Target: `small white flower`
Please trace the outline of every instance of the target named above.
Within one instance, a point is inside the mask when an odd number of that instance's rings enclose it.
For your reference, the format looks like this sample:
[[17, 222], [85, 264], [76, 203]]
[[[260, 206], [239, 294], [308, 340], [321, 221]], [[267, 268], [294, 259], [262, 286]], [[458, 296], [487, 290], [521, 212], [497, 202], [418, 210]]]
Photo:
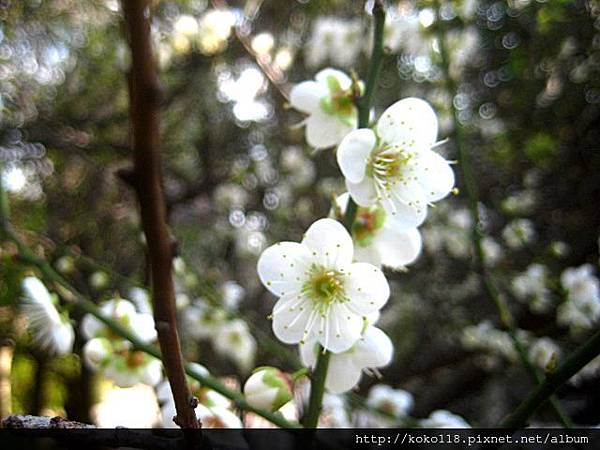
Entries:
[[593, 267], [589, 264], [585, 264], [577, 268], [567, 268], [561, 275], [561, 283], [563, 287], [567, 292], [567, 300], [558, 307], [557, 312], [557, 323], [568, 326], [574, 331], [578, 329], [588, 329], [593, 327], [596, 322], [600, 319], [600, 283], [597, 278], [593, 275]]
[[357, 20], [348, 21], [333, 17], [323, 17], [318, 19], [314, 22], [311, 36], [305, 47], [306, 52], [305, 55], [306, 62], [309, 67], [317, 67], [327, 61], [341, 67], [349, 67], [353, 64], [361, 49], [362, 43], [360, 36], [362, 29], [361, 21]]
[[559, 356], [560, 354], [560, 348], [549, 338], [544, 337], [536, 340], [529, 350], [529, 357], [533, 363], [543, 370], [545, 369], [551, 361], [554, 355]]
[[270, 411], [277, 411], [284, 405], [292, 400], [291, 384], [291, 380], [288, 375], [273, 367], [261, 367], [254, 370], [252, 374], [245, 383], [243, 391], [247, 402], [254, 407]]
[[535, 239], [536, 235], [534, 226], [530, 219], [515, 219], [505, 226], [502, 232], [502, 236], [510, 248], [517, 249], [526, 245]]
[[159, 383], [162, 378], [162, 365], [161, 361], [141, 351], [134, 351], [130, 349], [128, 343], [122, 340], [111, 340], [101, 337], [91, 339], [83, 346], [83, 359], [91, 370], [98, 371], [108, 378], [114, 381], [118, 387], [130, 387], [142, 383], [153, 386]]
[[219, 328], [227, 321], [227, 313], [221, 309], [210, 308], [202, 299], [197, 299], [195, 303], [187, 307], [182, 317], [182, 324], [186, 332], [194, 339], [201, 339], [210, 338], [217, 335]]
[[312, 224], [305, 234], [301, 243], [281, 242], [266, 249], [259, 259], [257, 267], [260, 279], [267, 289], [280, 298], [273, 310], [273, 331], [281, 341], [291, 344], [317, 341], [327, 350], [338, 353], [348, 350], [361, 336], [364, 316], [380, 309], [387, 302], [390, 292], [388, 282], [379, 268], [367, 263], [353, 263], [353, 245], [351, 236], [339, 222], [331, 219], [321, 219]]
[[319, 420], [319, 427], [346, 428], [351, 426], [346, 403], [344, 397], [340, 395], [325, 393], [323, 399], [321, 416]]
[[356, 128], [357, 120], [357, 111], [354, 104], [352, 88], [352, 80], [344, 73], [335, 69], [327, 68], [317, 73], [314, 81], [304, 81], [293, 87], [290, 93], [290, 102], [292, 107], [308, 115], [304, 122], [307, 143], [316, 149], [321, 149], [336, 146], [346, 134]]
[[[396, 227], [396, 222], [388, 218], [385, 210], [381, 207], [376, 205], [369, 207], [358, 207], [356, 218], [352, 227], [352, 237], [355, 245], [354, 256], [356, 261], [371, 263], [378, 267], [384, 266], [394, 269], [401, 269], [415, 261], [421, 252], [422, 244], [421, 236], [417, 228], [404, 229]], [[345, 192], [335, 200], [343, 216], [347, 206], [349, 194]]]
[[540, 313], [547, 312], [552, 304], [551, 290], [547, 287], [548, 281], [548, 277], [547, 268], [543, 265], [534, 263], [529, 266], [524, 273], [516, 277], [512, 281], [511, 286], [513, 291], [519, 300], [530, 301], [529, 305], [532, 311]]
[[438, 124], [436, 116], [429, 104], [417, 98], [406, 98], [395, 103], [387, 109], [379, 120], [374, 130], [368, 129], [358, 129], [348, 134], [340, 144], [337, 153], [337, 161], [346, 180], [347, 189], [355, 202], [360, 206], [371, 206], [379, 203], [399, 227], [412, 228], [420, 225], [425, 219], [428, 205], [445, 197], [454, 186], [454, 174], [447, 161], [437, 153], [431, 150], [436, 141]]
[[419, 422], [420, 426], [424, 428], [472, 428], [461, 416], [452, 413], [446, 410], [437, 410], [432, 412], [428, 418], [424, 419]]
[[232, 359], [242, 371], [249, 371], [253, 365], [256, 353], [257, 344], [255, 339], [250, 333], [248, 326], [242, 319], [236, 319], [223, 323], [212, 337], [213, 346], [217, 352]]
[[226, 309], [233, 310], [237, 309], [240, 303], [243, 299], [246, 293], [244, 288], [234, 281], [230, 281], [225, 282], [221, 287], [221, 290], [223, 298], [223, 303]]
[[367, 399], [367, 405], [372, 408], [382, 411], [397, 417], [403, 417], [408, 415], [414, 404], [414, 399], [411, 393], [401, 389], [394, 389], [389, 386], [381, 384], [376, 384], [370, 390]]
[[69, 321], [68, 315], [61, 316], [54, 305], [50, 294], [42, 282], [38, 279], [34, 277], [26, 277], [22, 282], [22, 288], [24, 295], [23, 302], [21, 307], [28, 320], [30, 328], [34, 334], [37, 341], [40, 345], [43, 348], [60, 355], [70, 353], [72, 350], [74, 339], [74, 331], [72, 326]]
[[[114, 319], [133, 332], [144, 342], [153, 342], [156, 338], [156, 332], [153, 318], [151, 314], [136, 312], [135, 306], [130, 301], [123, 299], [112, 299], [103, 303], [99, 308], [99, 312], [105, 317]], [[87, 314], [83, 319], [81, 325], [81, 331], [85, 338], [90, 339], [97, 337], [114, 337], [112, 330], [91, 314]]]
[[[344, 352], [331, 355], [325, 385], [328, 391], [335, 394], [339, 394], [350, 390], [359, 383], [363, 370], [384, 367], [390, 363], [393, 355], [393, 345], [388, 336], [381, 329], [371, 326], [365, 330], [363, 337], [356, 342], [352, 347]], [[314, 342], [300, 345], [300, 353], [304, 365], [312, 368], [316, 365], [318, 353], [318, 347]]]

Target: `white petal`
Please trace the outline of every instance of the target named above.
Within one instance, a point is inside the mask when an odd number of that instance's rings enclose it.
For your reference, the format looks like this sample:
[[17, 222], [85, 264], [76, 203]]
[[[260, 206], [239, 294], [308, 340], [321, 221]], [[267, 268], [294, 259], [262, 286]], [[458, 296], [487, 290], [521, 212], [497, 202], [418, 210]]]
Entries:
[[352, 183], [346, 180], [346, 186], [354, 202], [361, 206], [367, 207], [372, 205], [376, 203], [377, 199], [377, 194], [375, 188], [374, 180], [369, 177], [365, 177], [358, 183]]
[[261, 255], [257, 264], [257, 271], [260, 279], [267, 289], [277, 296], [281, 296], [287, 293], [293, 293], [298, 292], [301, 288], [301, 281], [310, 259], [310, 253], [304, 245], [294, 242], [281, 242], [267, 248]]
[[303, 365], [308, 368], [314, 368], [316, 364], [317, 360], [317, 355], [318, 349], [316, 341], [311, 341], [299, 345], [299, 351], [301, 360]]
[[351, 87], [352, 81], [350, 77], [343, 72], [335, 69], [330, 68], [326, 68], [317, 73], [315, 77], [318, 83], [328, 87], [328, 78], [333, 77], [337, 80], [340, 86], [343, 90], [347, 90]]
[[342, 224], [332, 219], [324, 218], [313, 223], [305, 233], [302, 243], [312, 254], [312, 258], [318, 260], [318, 262], [327, 268], [342, 268], [352, 262], [353, 254], [353, 243], [350, 235]]
[[337, 159], [341, 172], [348, 181], [352, 183], [359, 183], [364, 177], [367, 164], [368, 158], [376, 143], [376, 137], [373, 131], [369, 129], [359, 129], [353, 131], [345, 136], [338, 147], [337, 154]]
[[365, 263], [354, 263], [349, 267], [348, 276], [345, 280], [344, 285], [346, 294], [350, 301], [347, 306], [361, 316], [382, 308], [389, 298], [390, 292], [389, 286], [386, 278], [381, 270], [371, 264]]
[[373, 245], [377, 250], [383, 265], [395, 269], [399, 269], [415, 261], [421, 251], [422, 245], [422, 240], [418, 229], [412, 228], [404, 230], [394, 228], [393, 223], [387, 222], [374, 237]]
[[362, 339], [357, 342], [351, 353], [354, 364], [358, 367], [365, 368], [376, 368], [386, 366], [391, 362], [393, 354], [393, 345], [389, 337], [383, 331], [376, 327], [371, 326], [366, 329]]
[[141, 340], [147, 343], [151, 342], [156, 340], [157, 334], [154, 323], [153, 315], [149, 314], [134, 314], [130, 319], [130, 327], [131, 331], [135, 333]]
[[387, 215], [386, 220], [394, 221], [394, 226], [401, 229], [415, 228], [422, 224], [426, 217], [427, 213], [427, 200], [420, 186], [413, 182], [406, 185], [398, 186], [394, 187], [392, 191], [387, 193], [381, 201], [381, 204], [385, 210]]
[[292, 344], [299, 343], [305, 336], [305, 332], [310, 318], [313, 311], [309, 300], [304, 300], [304, 303], [297, 304], [299, 296], [287, 295], [281, 298], [275, 305], [273, 312], [272, 326], [274, 333], [278, 339], [285, 343]]
[[53, 329], [53, 335], [54, 349], [58, 355], [63, 355], [71, 352], [72, 350], [74, 339], [74, 332], [73, 328], [70, 323], [62, 323]]
[[441, 199], [448, 195], [454, 186], [455, 180], [454, 173], [448, 162], [440, 155], [433, 151], [428, 150], [417, 154], [413, 164], [417, 162], [416, 174], [426, 196], [428, 201], [433, 202]]
[[320, 109], [320, 100], [329, 93], [326, 86], [314, 81], [304, 81], [294, 86], [290, 92], [290, 103], [293, 108], [307, 114], [312, 114]]
[[382, 263], [382, 259], [379, 250], [375, 246], [375, 241], [374, 241], [366, 246], [359, 245], [358, 243], [355, 247], [354, 257], [356, 262], [363, 262], [372, 264], [377, 267], [381, 267]]
[[153, 358], [147, 363], [142, 374], [141, 379], [142, 382], [150, 386], [155, 386], [161, 381], [162, 377], [162, 365], [160, 360]]
[[83, 335], [86, 339], [91, 339], [97, 337], [100, 333], [100, 331], [104, 329], [104, 325], [95, 317], [90, 314], [87, 314], [83, 317], [80, 328]]
[[34, 277], [25, 277], [22, 282], [22, 288], [25, 294], [31, 302], [42, 303], [52, 303], [51, 300], [50, 294], [42, 282], [38, 278]]
[[341, 353], [351, 348], [360, 338], [363, 326], [363, 321], [362, 316], [356, 313], [346, 306], [347, 304], [334, 303], [331, 307], [328, 315], [325, 320], [319, 324], [319, 328], [314, 330], [319, 341], [323, 348], [334, 353]]
[[323, 111], [319, 110], [308, 117], [305, 122], [306, 128], [306, 139], [308, 144], [315, 149], [324, 149], [338, 145], [347, 134], [355, 128], [354, 120], [349, 123], [345, 123], [336, 116], [327, 114]]
[[353, 363], [351, 355], [347, 353], [345, 353], [338, 355], [331, 355], [328, 372], [327, 375], [325, 385], [328, 391], [334, 394], [338, 394], [346, 392], [350, 390], [357, 385], [361, 378], [362, 370]]
[[395, 103], [384, 112], [377, 124], [377, 133], [381, 140], [386, 143], [395, 143], [400, 144], [404, 143], [406, 147], [412, 148], [417, 150], [428, 149], [436, 142], [438, 125], [436, 114], [428, 103], [423, 100], [416, 98], [406, 98]]

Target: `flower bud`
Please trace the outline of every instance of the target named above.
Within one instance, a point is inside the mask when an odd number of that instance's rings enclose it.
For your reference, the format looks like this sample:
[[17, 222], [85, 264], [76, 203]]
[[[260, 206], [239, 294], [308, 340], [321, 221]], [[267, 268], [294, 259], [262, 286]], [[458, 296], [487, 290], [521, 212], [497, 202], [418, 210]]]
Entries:
[[292, 399], [291, 385], [291, 381], [288, 375], [273, 367], [260, 367], [254, 370], [253, 374], [249, 377], [244, 386], [244, 392], [247, 402], [254, 407], [270, 411], [276, 411]]

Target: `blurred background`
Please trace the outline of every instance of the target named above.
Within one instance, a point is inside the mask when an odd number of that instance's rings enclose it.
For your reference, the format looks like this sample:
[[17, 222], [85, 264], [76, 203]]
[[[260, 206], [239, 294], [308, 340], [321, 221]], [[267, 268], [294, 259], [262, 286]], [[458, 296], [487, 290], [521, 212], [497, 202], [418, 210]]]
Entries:
[[[334, 0], [160, 1], [153, 2], [152, 30], [162, 86], [162, 146], [169, 221], [181, 253], [175, 265], [182, 340], [186, 359], [200, 363], [232, 386], [240, 386], [254, 367], [270, 364], [292, 373], [299, 367], [297, 349], [276, 342], [267, 319], [275, 300], [260, 284], [255, 270], [259, 253], [274, 241], [298, 240], [313, 221], [328, 214], [334, 197], [346, 191], [332, 149], [314, 153], [303, 141], [302, 116], [288, 107], [286, 96], [292, 84], [312, 78], [319, 68], [334, 67], [366, 77], [370, 40], [370, 4]], [[600, 212], [600, 5], [582, 0], [388, 1], [384, 65], [373, 104], [377, 115], [402, 97], [417, 96], [429, 101], [440, 116], [440, 139], [450, 138], [439, 150], [448, 160], [457, 160], [453, 110], [457, 113], [463, 143], [474, 162], [487, 266], [507, 301], [533, 362], [542, 370], [561, 360], [597, 328], [600, 309], [597, 278]], [[148, 269], [135, 195], [119, 174], [130, 166], [127, 76], [129, 57], [120, 7], [116, 0], [0, 0], [0, 156], [2, 183], [10, 198], [13, 225], [27, 243], [84, 294], [97, 303], [119, 296], [143, 305], [147, 293]], [[494, 426], [534, 388], [474, 271], [471, 229], [459, 164], [454, 166], [459, 192], [435, 206], [422, 230], [424, 246], [420, 259], [403, 272], [387, 272], [393, 294], [378, 323], [395, 341], [394, 362], [377, 376], [365, 376], [357, 391], [343, 399], [341, 425], [362, 423], [363, 399], [373, 384], [382, 383], [409, 391], [415, 399], [409, 417], [421, 420], [440, 408], [462, 416], [472, 426]], [[76, 335], [73, 353], [57, 356], [40, 347], [29, 331], [27, 318], [20, 309], [22, 277], [40, 274], [17, 257], [13, 244], [0, 244], [0, 413], [52, 414], [103, 425], [149, 426], [161, 423], [160, 402], [152, 388], [141, 385], [120, 389], [105, 375], [90, 370], [81, 360], [80, 311], [69, 311]], [[568, 415], [579, 425], [600, 423], [600, 359], [557, 392]], [[535, 423], [557, 424], [555, 413], [545, 405]], [[583, 267], [575, 288], [564, 271]], [[449, 51], [449, 65], [445, 68], [440, 55], [440, 37]], [[587, 290], [586, 302], [572, 300], [574, 289]], [[448, 88], [448, 73], [457, 91]]]

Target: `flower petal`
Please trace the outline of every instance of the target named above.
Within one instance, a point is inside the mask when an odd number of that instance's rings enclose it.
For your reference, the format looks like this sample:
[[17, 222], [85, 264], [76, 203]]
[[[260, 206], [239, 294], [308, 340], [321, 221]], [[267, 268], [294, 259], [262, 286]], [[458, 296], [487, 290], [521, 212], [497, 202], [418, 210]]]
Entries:
[[404, 144], [405, 147], [417, 150], [428, 149], [436, 142], [438, 126], [437, 116], [429, 104], [423, 100], [416, 98], [405, 98], [391, 105], [382, 115], [377, 124], [376, 131], [382, 142], [391, 143]]
[[290, 92], [290, 103], [293, 108], [307, 114], [312, 114], [320, 109], [320, 103], [321, 99], [328, 94], [327, 86], [313, 81], [304, 81], [294, 86]]
[[353, 349], [352, 354], [353, 363], [358, 367], [363, 368], [376, 368], [386, 366], [391, 362], [393, 354], [393, 345], [389, 337], [380, 329], [371, 325], [366, 329], [362, 338], [357, 343]]
[[320, 324], [319, 328], [315, 330], [315, 334], [323, 348], [334, 353], [341, 353], [351, 348], [360, 338], [363, 326], [363, 321], [362, 317], [351, 310], [346, 306], [348, 304], [333, 303], [327, 316]]
[[320, 264], [327, 268], [342, 268], [352, 262], [353, 254], [353, 243], [350, 235], [342, 224], [332, 219], [324, 218], [313, 223], [305, 233], [302, 243], [312, 254], [312, 258], [318, 260]]
[[[305, 305], [300, 297], [292, 295], [284, 295], [275, 305], [273, 311], [273, 321], [272, 326], [274, 333], [278, 339], [285, 343], [292, 344], [298, 343], [306, 336], [307, 326], [310, 320], [316, 313], [309, 305]], [[308, 303], [308, 300], [303, 301]]]
[[310, 341], [299, 345], [299, 351], [301, 360], [303, 365], [308, 368], [314, 368], [316, 364], [317, 360], [317, 343], [314, 341]]
[[308, 117], [305, 122], [306, 128], [305, 132], [307, 143], [312, 147], [316, 149], [322, 149], [337, 146], [347, 134], [355, 128], [354, 121], [350, 123], [345, 123], [338, 116], [330, 115], [319, 109]]
[[381, 308], [387, 301], [390, 295], [390, 289], [386, 278], [381, 270], [371, 264], [365, 263], [353, 263], [349, 268], [347, 277], [344, 284], [346, 294], [349, 299], [348, 308], [363, 316]]
[[415, 228], [422, 224], [426, 217], [427, 211], [427, 200], [420, 186], [415, 182], [400, 186], [397, 186], [386, 192], [384, 197], [381, 201], [381, 204], [385, 210], [387, 215], [386, 220], [394, 221], [394, 226], [401, 229]]
[[337, 159], [341, 172], [348, 181], [352, 183], [359, 183], [364, 177], [367, 164], [368, 158], [376, 143], [376, 137], [373, 131], [369, 129], [359, 129], [353, 131], [345, 136], [338, 147], [337, 154]]
[[433, 151], [428, 150], [415, 155], [416, 157], [414, 161], [416, 176], [429, 202], [437, 201], [447, 196], [455, 185], [455, 178], [454, 173], [448, 162], [440, 155]]
[[336, 79], [341, 89], [346, 90], [350, 88], [352, 84], [351, 78], [342, 71], [330, 68], [326, 68], [318, 72], [315, 77], [318, 83], [326, 87], [328, 86], [328, 80], [330, 76]]
[[420, 233], [417, 228], [401, 229], [396, 229], [393, 225], [393, 223], [387, 222], [374, 237], [373, 246], [377, 251], [383, 265], [395, 269], [399, 269], [415, 261], [421, 251], [422, 245], [422, 241]]
[[375, 185], [373, 179], [369, 177], [365, 177], [358, 183], [352, 183], [346, 179], [346, 186], [353, 200], [360, 206], [370, 206], [376, 203], [377, 199], [377, 193], [375, 189]]
[[331, 355], [328, 372], [326, 377], [325, 386], [330, 393], [337, 394], [343, 393], [350, 390], [359, 383], [363, 371], [355, 365], [351, 353], [344, 353], [339, 355]]
[[305, 246], [299, 243], [293, 242], [280, 242], [265, 249], [258, 260], [257, 266], [257, 270], [260, 280], [267, 289], [277, 296], [281, 296], [287, 293], [293, 293], [298, 292], [301, 288], [301, 280], [310, 258], [310, 254]]
[[381, 267], [382, 263], [382, 259], [379, 250], [375, 246], [375, 241], [366, 246], [363, 246], [359, 244], [355, 246], [354, 258], [358, 262], [363, 262], [372, 264], [377, 267]]

